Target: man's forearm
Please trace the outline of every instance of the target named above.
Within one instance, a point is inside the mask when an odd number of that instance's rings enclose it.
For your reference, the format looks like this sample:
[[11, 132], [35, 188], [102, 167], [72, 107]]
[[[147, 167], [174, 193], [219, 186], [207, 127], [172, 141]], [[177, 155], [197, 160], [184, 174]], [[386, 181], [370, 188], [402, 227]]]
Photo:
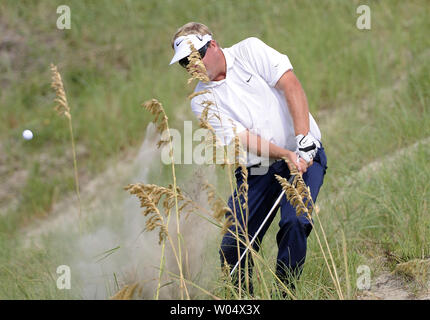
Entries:
[[288, 153], [292, 153], [292, 151], [282, 148], [264, 139], [257, 135], [250, 133], [247, 129], [238, 134], [240, 140], [242, 144], [246, 149], [248, 151], [259, 156], [267, 157], [275, 159], [279, 159], [288, 155]]
[[[287, 149], [282, 148], [264, 139], [257, 135], [250, 133], [249, 130], [245, 130], [238, 134], [240, 141], [247, 151], [263, 157], [275, 159], [288, 158], [296, 167], [298, 171], [302, 173], [306, 172], [308, 166], [312, 164], [312, 160], [308, 165], [303, 159], [299, 159], [296, 153]], [[290, 164], [288, 165], [292, 171]]]
[[307, 99], [304, 91], [299, 81], [295, 75], [292, 71], [288, 71], [280, 78], [275, 88], [282, 90], [287, 102], [289, 110], [293, 120], [295, 135], [301, 134], [306, 135], [309, 131], [309, 109]]

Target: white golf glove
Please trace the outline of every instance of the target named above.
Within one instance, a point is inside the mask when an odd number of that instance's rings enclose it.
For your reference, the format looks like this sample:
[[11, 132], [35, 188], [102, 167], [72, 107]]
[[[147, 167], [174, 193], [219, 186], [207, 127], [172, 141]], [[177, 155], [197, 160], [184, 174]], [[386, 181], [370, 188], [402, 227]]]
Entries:
[[298, 155], [302, 158], [308, 163], [316, 156], [317, 151], [321, 146], [321, 145], [317, 139], [313, 137], [311, 133], [309, 133], [305, 136], [302, 134], [300, 134], [295, 137], [297, 144], [297, 151]]

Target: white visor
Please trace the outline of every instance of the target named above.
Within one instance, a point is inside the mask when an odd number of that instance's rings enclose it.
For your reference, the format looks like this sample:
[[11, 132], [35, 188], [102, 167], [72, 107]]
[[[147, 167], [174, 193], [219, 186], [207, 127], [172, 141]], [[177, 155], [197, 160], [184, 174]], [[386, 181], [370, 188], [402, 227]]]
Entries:
[[175, 53], [170, 63], [171, 66], [174, 63], [191, 54], [191, 49], [189, 43], [188, 45], [188, 40], [191, 41], [195, 48], [197, 50], [201, 49], [208, 41], [212, 40], [212, 37], [208, 34], [204, 35], [196, 34], [189, 34], [191, 35], [181, 36], [175, 39], [174, 43], [174, 47]]

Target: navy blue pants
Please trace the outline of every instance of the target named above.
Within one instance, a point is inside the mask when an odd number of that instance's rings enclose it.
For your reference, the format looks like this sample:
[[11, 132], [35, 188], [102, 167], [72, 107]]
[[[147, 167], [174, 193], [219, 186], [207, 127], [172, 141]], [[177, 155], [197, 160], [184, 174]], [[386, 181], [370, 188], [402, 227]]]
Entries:
[[[289, 276], [293, 275], [300, 276], [301, 270], [306, 257], [307, 239], [312, 229], [310, 221], [304, 216], [297, 217], [295, 211], [284, 195], [280, 203], [262, 229], [253, 245], [254, 250], [258, 251], [262, 240], [280, 205], [281, 211], [281, 218], [279, 224], [279, 230], [276, 237], [278, 249], [276, 273], [282, 280], [288, 282]], [[253, 237], [281, 193], [282, 189], [274, 174], [280, 175], [285, 178], [289, 178], [290, 174], [287, 164], [283, 161], [277, 161], [270, 166], [267, 173], [263, 175], [248, 175], [248, 206], [249, 210], [247, 227], [249, 241]], [[310, 187], [312, 199], [315, 203], [327, 168], [327, 160], [323, 146], [318, 151], [313, 163], [303, 175], [304, 182]], [[226, 262], [230, 267], [230, 271], [238, 261], [237, 239], [228, 232], [223, 237], [220, 250], [221, 266], [224, 267]], [[234, 195], [237, 220], [245, 230], [245, 225], [243, 221], [241, 211], [239, 206], [244, 203], [243, 196], [240, 196], [240, 203], [235, 191]], [[243, 181], [239, 167], [235, 173], [238, 191]], [[252, 268], [251, 254], [248, 258], [249, 275], [251, 274]], [[234, 215], [233, 201], [231, 195], [228, 204]], [[246, 255], [241, 262], [241, 268], [244, 272]], [[246, 247], [240, 243], [240, 255]], [[230, 228], [236, 234], [236, 227], [234, 223]], [[243, 215], [245, 216], [246, 210], [242, 208]], [[253, 171], [248, 169], [249, 174]]]

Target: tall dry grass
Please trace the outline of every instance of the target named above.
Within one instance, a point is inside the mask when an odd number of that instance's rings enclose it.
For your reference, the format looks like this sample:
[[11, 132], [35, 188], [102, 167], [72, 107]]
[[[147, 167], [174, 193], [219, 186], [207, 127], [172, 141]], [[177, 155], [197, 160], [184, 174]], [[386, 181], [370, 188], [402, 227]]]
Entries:
[[[290, 172], [294, 177], [292, 184], [286, 179], [278, 175], [275, 175], [285, 192], [286, 198], [295, 209], [297, 216], [304, 215], [311, 224], [315, 234], [326, 265], [333, 283], [335, 286], [339, 299], [344, 299], [339, 279], [335, 262], [329, 245], [327, 239], [327, 237], [318, 214], [316, 212], [315, 217], [317, 218], [321, 233], [325, 244], [325, 248], [323, 246], [318, 232], [314, 225], [312, 213], [314, 210], [315, 205], [312, 199], [310, 189], [305, 183], [301, 175], [297, 170], [294, 164], [287, 159], [285, 159], [290, 169]], [[330, 258], [331, 265], [329, 264], [325, 249]]]
[[78, 206], [79, 210], [78, 215], [79, 227], [82, 232], [82, 208], [80, 192], [79, 183], [79, 177], [78, 172], [76, 152], [75, 141], [73, 133], [72, 118], [71, 110], [67, 100], [63, 82], [60, 74], [57, 67], [52, 62], [50, 67], [52, 78], [51, 86], [54, 90], [56, 94], [55, 102], [58, 104], [54, 107], [60, 116], [65, 116], [68, 121], [71, 143], [72, 150], [74, 171], [75, 187], [76, 192], [78, 200]]

